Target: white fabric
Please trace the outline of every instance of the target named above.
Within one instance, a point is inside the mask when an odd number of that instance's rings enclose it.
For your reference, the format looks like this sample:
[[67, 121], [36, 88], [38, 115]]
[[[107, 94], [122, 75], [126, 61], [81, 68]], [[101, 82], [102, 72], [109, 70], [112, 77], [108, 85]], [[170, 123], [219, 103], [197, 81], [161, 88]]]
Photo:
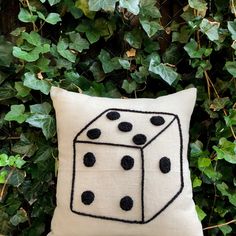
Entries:
[[[56, 112], [59, 150], [59, 165], [57, 189], [57, 203], [52, 222], [50, 236], [185, 236], [203, 236], [202, 228], [197, 216], [192, 198], [192, 191], [187, 156], [189, 124], [196, 98], [196, 89], [188, 89], [174, 94], [153, 99], [115, 99], [94, 97], [66, 91], [60, 88], [52, 87], [51, 95]], [[128, 211], [121, 210], [120, 201], [124, 196], [130, 196], [133, 200], [133, 208]], [[133, 169], [124, 170], [121, 165], [121, 158], [126, 155], [133, 157], [134, 161]], [[168, 157], [171, 163], [171, 170], [167, 173], [162, 173], [159, 167], [161, 157]], [[85, 205], [81, 199], [82, 192], [90, 190], [95, 194], [94, 201], [89, 205]], [[93, 153], [97, 159], [93, 167], [86, 167], [83, 162], [84, 155], [88, 152]], [[144, 134], [147, 139], [145, 148], [141, 145], [136, 145], [132, 139], [135, 134]], [[120, 122], [132, 122], [132, 130], [128, 132], [122, 132], [117, 127]], [[101, 135], [96, 139], [90, 139], [87, 135], [88, 130], [96, 128], [101, 129]], [[162, 125], [156, 126], [150, 122], [151, 116], [162, 116], [166, 122]], [[106, 114], [114, 110], [120, 113], [120, 119], [111, 121], [107, 118]], [[73, 169], [74, 171], [74, 183], [72, 187]]]

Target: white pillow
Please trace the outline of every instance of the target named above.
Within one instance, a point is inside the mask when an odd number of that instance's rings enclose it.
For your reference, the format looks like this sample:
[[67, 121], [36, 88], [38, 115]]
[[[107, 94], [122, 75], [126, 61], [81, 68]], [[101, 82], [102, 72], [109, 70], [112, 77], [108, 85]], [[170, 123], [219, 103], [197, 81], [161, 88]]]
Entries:
[[52, 222], [52, 230], [49, 236], [186, 236], [203, 236], [202, 228], [196, 213], [194, 203], [192, 199], [192, 190], [187, 156], [189, 123], [196, 97], [196, 89], [188, 89], [174, 94], [153, 99], [117, 99], [93, 97], [77, 93], [69, 92], [59, 88], [53, 87], [51, 91], [51, 95], [56, 112], [57, 122], [59, 153], [59, 165], [57, 189], [57, 205]]

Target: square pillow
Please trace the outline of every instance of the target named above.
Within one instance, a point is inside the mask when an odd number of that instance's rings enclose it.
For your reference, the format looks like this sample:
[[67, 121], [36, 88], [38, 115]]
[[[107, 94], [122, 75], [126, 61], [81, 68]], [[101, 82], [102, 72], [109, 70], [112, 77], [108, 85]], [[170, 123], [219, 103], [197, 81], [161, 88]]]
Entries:
[[52, 222], [50, 236], [185, 236], [203, 236], [202, 228], [196, 213], [194, 203], [192, 199], [192, 190], [187, 155], [190, 119], [196, 99], [196, 89], [192, 88], [174, 94], [153, 99], [118, 99], [94, 97], [67, 91], [59, 88], [53, 87], [51, 91], [51, 96], [56, 113], [59, 151], [59, 164], [57, 190], [57, 203]]

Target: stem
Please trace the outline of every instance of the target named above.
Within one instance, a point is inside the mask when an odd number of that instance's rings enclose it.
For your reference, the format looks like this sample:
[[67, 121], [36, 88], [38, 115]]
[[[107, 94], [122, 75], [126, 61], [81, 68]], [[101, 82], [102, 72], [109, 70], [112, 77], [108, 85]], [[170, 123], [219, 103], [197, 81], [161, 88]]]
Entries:
[[202, 229], [204, 230], [208, 230], [220, 227], [234, 223], [236, 223], [236, 219], [235, 219], [233, 220], [232, 220], [228, 222], [220, 224], [214, 225], [215, 226], [210, 226]]
[[[208, 98], [211, 99], [210, 81], [209, 81], [210, 79], [206, 71], [204, 71], [205, 76], [207, 84]], [[199, 29], [196, 33], [198, 48], [199, 49], [201, 48], [200, 33]], [[197, 14], [197, 12], [195, 12], [195, 17]]]
[[236, 18], [236, 9], [234, 4], [234, 0], [231, 0], [230, 3], [232, 11]]
[[7, 137], [7, 140], [16, 140], [20, 139], [20, 137]]
[[[213, 184], [214, 188], [214, 197], [212, 206], [211, 211], [209, 218], [209, 220], [208, 224], [212, 223], [211, 222], [211, 218], [212, 220], [215, 205], [217, 196], [216, 191], [216, 185], [215, 180]], [[214, 168], [215, 173], [217, 170], [217, 165], [218, 163], [216, 159], [216, 164]]]
[[16, 168], [15, 166], [14, 168], [12, 168], [10, 172], [7, 177], [7, 178], [1, 190], [0, 195], [0, 200], [2, 200], [6, 187], [9, 180], [13, 173]]
[[[216, 89], [207, 72], [208, 71], [204, 71], [204, 74], [206, 78], [210, 85], [213, 89], [217, 98], [220, 98], [219, 94]], [[236, 135], [232, 126], [229, 126], [232, 134], [235, 140], [236, 140]], [[229, 115], [228, 114], [225, 108], [223, 110], [225, 116]]]
[[206, 71], [204, 71], [204, 73], [207, 83], [208, 97], [210, 100], [211, 98], [211, 93], [210, 89], [211, 85], [210, 84], [209, 77]]
[[[28, 8], [31, 15], [32, 17], [33, 15], [33, 14], [30, 8], [29, 0], [25, 0], [26, 3]], [[35, 23], [33, 21], [32, 23], [33, 27], [33, 31], [37, 31], [37, 27]]]

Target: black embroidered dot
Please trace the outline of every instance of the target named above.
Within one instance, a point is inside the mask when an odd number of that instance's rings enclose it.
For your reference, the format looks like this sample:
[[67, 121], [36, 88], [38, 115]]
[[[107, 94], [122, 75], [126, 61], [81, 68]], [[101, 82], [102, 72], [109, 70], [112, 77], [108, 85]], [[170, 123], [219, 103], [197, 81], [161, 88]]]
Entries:
[[171, 164], [170, 159], [166, 157], [162, 157], [160, 160], [159, 165], [161, 172], [165, 174], [169, 172], [170, 172], [171, 168]]
[[89, 205], [94, 201], [95, 197], [94, 193], [91, 191], [87, 191], [83, 192], [81, 196], [81, 200], [85, 205]]
[[120, 114], [118, 112], [112, 111], [108, 113], [107, 112], [106, 117], [110, 120], [116, 120], [120, 118]]
[[93, 129], [88, 130], [87, 135], [90, 139], [96, 139], [100, 137], [101, 133], [100, 129], [95, 128]]
[[122, 122], [120, 123], [119, 123], [118, 127], [120, 131], [124, 132], [128, 132], [132, 130], [132, 126], [133, 127], [131, 123], [127, 122]]
[[85, 154], [84, 157], [83, 162], [86, 167], [91, 167], [95, 164], [96, 160], [96, 159], [93, 153], [89, 152]]
[[141, 134], [138, 134], [133, 137], [133, 142], [137, 145], [141, 145], [145, 143], [147, 139], [145, 135]]
[[124, 170], [129, 170], [133, 168], [134, 164], [134, 159], [130, 156], [127, 155], [125, 156], [121, 159], [121, 166], [122, 166]]
[[165, 122], [164, 118], [160, 116], [153, 116], [153, 118], [152, 116], [150, 120], [153, 125], [158, 126], [163, 125]]
[[123, 197], [120, 201], [120, 206], [122, 210], [127, 211], [131, 210], [133, 206], [133, 201], [131, 197], [127, 196]]

